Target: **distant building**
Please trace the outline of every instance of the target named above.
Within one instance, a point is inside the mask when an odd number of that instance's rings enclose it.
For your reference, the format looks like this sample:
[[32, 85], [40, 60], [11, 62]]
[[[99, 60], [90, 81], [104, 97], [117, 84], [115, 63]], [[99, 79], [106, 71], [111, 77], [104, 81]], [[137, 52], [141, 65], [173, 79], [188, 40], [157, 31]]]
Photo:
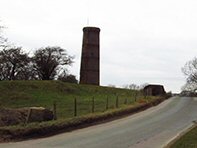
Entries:
[[148, 85], [144, 87], [144, 91], [143, 89], [145, 95], [150, 96], [158, 96], [166, 94], [165, 90], [163, 85]]

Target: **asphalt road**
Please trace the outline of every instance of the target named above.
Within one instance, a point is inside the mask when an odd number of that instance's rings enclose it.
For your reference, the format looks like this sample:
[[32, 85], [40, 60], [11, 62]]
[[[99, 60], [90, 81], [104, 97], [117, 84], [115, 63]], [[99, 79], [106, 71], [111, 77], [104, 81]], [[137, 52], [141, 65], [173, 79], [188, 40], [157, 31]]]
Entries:
[[181, 132], [191, 126], [194, 120], [197, 120], [197, 98], [184, 98], [176, 97], [165, 101], [157, 106], [131, 116], [110, 122], [86, 128], [67, 133], [61, 134], [54, 136], [46, 138], [25, 141], [21, 142], [0, 144], [0, 148], [158, 148], [162, 147], [168, 143], [174, 137]]

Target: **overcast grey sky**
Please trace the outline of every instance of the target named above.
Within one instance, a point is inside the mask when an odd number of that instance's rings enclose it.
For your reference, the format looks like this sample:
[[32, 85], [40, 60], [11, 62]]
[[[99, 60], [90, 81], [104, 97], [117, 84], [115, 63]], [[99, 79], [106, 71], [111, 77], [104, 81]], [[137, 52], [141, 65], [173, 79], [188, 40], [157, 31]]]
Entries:
[[67, 49], [68, 53], [75, 55], [75, 62], [71, 68], [69, 68], [71, 72], [79, 77], [81, 49], [82, 41], [82, 28], [86, 26], [95, 26], [101, 28], [101, 85], [113, 84], [119, 86], [132, 83], [140, 84], [145, 83], [150, 83], [163, 84], [167, 91], [179, 92], [181, 87], [185, 82], [185, 78], [181, 71], [181, 67], [189, 60], [196, 56], [197, 50], [197, 0], [0, 0], [0, 19], [2, 24], [7, 27], [4, 31], [6, 37], [13, 43], [18, 46], [22, 46], [26, 51], [33, 51], [38, 48], [46, 46], [60, 46]]

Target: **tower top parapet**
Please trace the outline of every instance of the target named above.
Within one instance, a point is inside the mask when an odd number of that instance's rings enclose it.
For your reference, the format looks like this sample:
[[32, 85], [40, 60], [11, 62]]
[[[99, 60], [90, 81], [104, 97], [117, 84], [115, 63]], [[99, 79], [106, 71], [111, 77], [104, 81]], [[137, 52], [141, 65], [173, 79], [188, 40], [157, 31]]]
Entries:
[[84, 27], [83, 29], [84, 33], [86, 31], [91, 31], [100, 32], [100, 28], [96, 27]]

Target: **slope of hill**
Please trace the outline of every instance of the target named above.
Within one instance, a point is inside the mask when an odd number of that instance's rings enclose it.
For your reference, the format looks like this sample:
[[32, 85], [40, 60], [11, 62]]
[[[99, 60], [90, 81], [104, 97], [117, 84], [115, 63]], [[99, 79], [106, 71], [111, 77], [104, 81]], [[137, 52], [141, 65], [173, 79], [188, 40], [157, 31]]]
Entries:
[[[10, 126], [6, 126], [0, 127], [0, 142], [14, 140], [18, 140], [51, 135], [84, 127], [112, 120], [144, 110], [148, 108], [156, 105], [165, 100], [165, 97], [145, 97], [138, 91], [117, 88], [103, 87], [87, 85], [82, 85], [66, 83], [58, 81], [0, 81], [0, 109], [7, 108], [16, 108], [37, 106], [37, 107], [41, 106], [52, 110], [54, 102], [56, 102], [57, 110], [57, 116], [58, 120], [56, 120], [45, 122], [38, 122], [26, 124], [27, 123], [22, 123], [18, 125]], [[75, 109], [77, 112], [77, 117], [74, 117], [74, 113]], [[76, 109], [74, 103], [76, 98]]]
[[[118, 98], [118, 106], [121, 106], [125, 104], [130, 104], [134, 103], [135, 96], [137, 91], [131, 91], [133, 90], [115, 88], [94, 86], [88, 85], [81, 85], [61, 82], [59, 81], [0, 81], [0, 106], [2, 107], [15, 108], [36, 106], [40, 106], [45, 107], [49, 109], [53, 109], [53, 103], [56, 102], [57, 106], [57, 118], [65, 118], [72, 117], [74, 113], [74, 99], [77, 98], [77, 109], [78, 115], [83, 115], [92, 112], [92, 100], [94, 96], [95, 109], [93, 110], [96, 112], [102, 112], [106, 110], [106, 104], [108, 101], [108, 108], [115, 108], [117, 104], [117, 96]], [[138, 99], [141, 95], [138, 91]]]

